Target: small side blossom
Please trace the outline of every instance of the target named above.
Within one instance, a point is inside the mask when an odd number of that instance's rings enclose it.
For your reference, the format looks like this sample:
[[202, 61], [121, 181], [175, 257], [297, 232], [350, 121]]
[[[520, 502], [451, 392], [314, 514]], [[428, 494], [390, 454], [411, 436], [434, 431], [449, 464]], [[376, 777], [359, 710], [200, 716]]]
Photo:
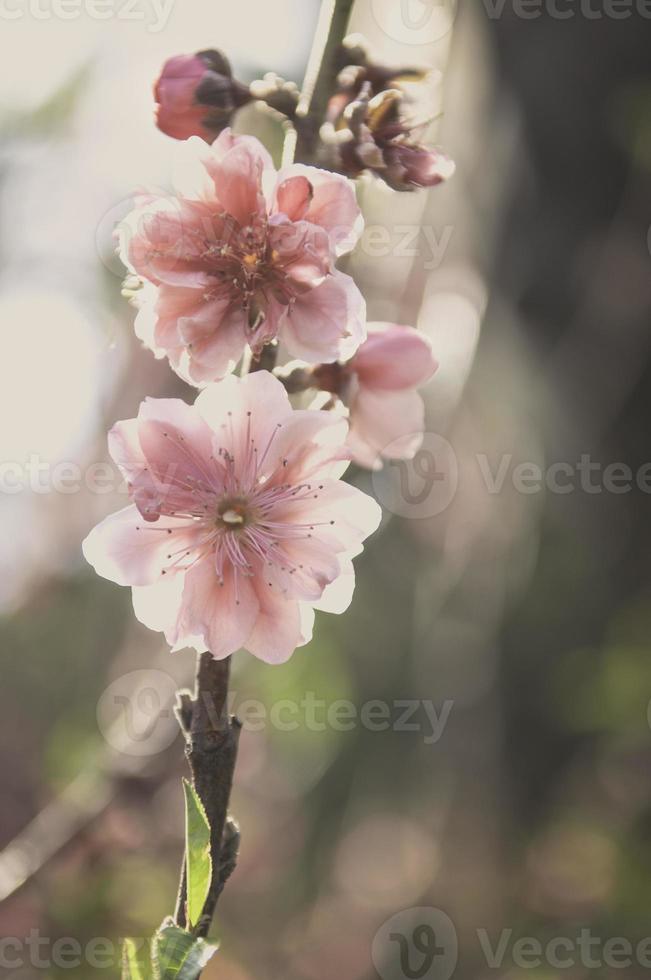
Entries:
[[132, 589], [135, 614], [149, 628], [163, 632], [174, 649], [190, 646], [223, 659], [242, 647], [268, 663], [281, 663], [310, 639], [315, 609], [342, 613], [351, 601], [354, 584], [352, 558], [362, 550], [362, 541], [378, 527], [382, 512], [373, 499], [340, 479], [350, 460], [345, 445], [347, 423], [331, 413], [293, 410], [281, 382], [265, 371], [241, 379], [231, 376], [202, 390], [192, 407], [179, 399], [146, 399], [136, 419], [116, 423], [109, 435], [110, 452], [128, 482], [132, 504], [101, 522], [84, 541], [84, 555], [100, 575]]
[[424, 403], [416, 389], [430, 380], [438, 366], [427, 338], [412, 327], [386, 323], [368, 324], [368, 338], [351, 360], [344, 364], [322, 366], [313, 372], [314, 381], [321, 389], [336, 394], [349, 409], [350, 429], [348, 440], [355, 462], [367, 468], [380, 469], [383, 459], [411, 459], [421, 446], [424, 427]]
[[181, 55], [170, 58], [165, 63], [154, 87], [154, 95], [156, 102], [156, 122], [159, 129], [168, 136], [182, 141], [196, 135], [210, 144], [221, 131], [229, 125], [236, 110], [252, 100], [248, 87], [233, 78], [229, 62], [221, 52], [214, 50], [206, 50], [193, 55]]
[[265, 345], [279, 337], [291, 355], [312, 362], [331, 362], [351, 355], [365, 338], [365, 302], [353, 280], [333, 267], [336, 256], [352, 248], [364, 226], [352, 183], [340, 175], [297, 164], [277, 172], [266, 149], [252, 136], [235, 136], [227, 128], [210, 148], [196, 139], [183, 144], [187, 168], [175, 196], [147, 195], [121, 226], [121, 252], [124, 263], [146, 283], [136, 327], [137, 334], [159, 357], [166, 356], [182, 378], [198, 386], [222, 377], [232, 370], [248, 344], [257, 355]]

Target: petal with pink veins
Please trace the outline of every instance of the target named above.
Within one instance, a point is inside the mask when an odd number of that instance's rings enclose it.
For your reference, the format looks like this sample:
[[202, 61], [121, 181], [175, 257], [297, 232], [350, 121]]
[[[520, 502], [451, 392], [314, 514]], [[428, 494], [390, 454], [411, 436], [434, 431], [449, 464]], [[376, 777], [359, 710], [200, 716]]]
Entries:
[[279, 511], [282, 520], [292, 523], [302, 523], [314, 526], [314, 535], [327, 540], [337, 552], [357, 553], [358, 545], [378, 528], [382, 517], [381, 509], [375, 500], [354, 486], [338, 480], [324, 478], [322, 483], [314, 485], [319, 496], [288, 500]]
[[206, 161], [206, 168], [214, 181], [216, 194], [223, 208], [242, 226], [247, 225], [256, 214], [264, 212], [265, 206], [262, 190], [262, 179], [269, 155], [257, 140], [237, 140], [218, 162], [213, 159]]
[[362, 295], [351, 277], [337, 271], [316, 288], [298, 296], [288, 311], [281, 328], [281, 334], [289, 352], [294, 356], [312, 363], [316, 362], [329, 363], [352, 356], [366, 336], [366, 306]]
[[108, 516], [89, 533], [82, 545], [83, 555], [101, 576], [122, 585], [149, 585], [160, 580], [164, 570], [170, 564], [167, 555], [180, 549], [195, 547], [198, 532], [184, 521], [173, 518], [162, 518], [154, 525], [146, 525], [136, 507], [130, 505], [122, 510]]
[[229, 565], [224, 571], [224, 584], [220, 585], [212, 558], [207, 556], [186, 573], [183, 595], [181, 619], [181, 633], [204, 636], [207, 647], [215, 659], [223, 659], [245, 646], [258, 617], [259, 603], [250, 579], [240, 574], [236, 574]]
[[269, 475], [282, 464], [283, 470], [278, 470], [277, 479], [291, 483], [326, 477], [339, 478], [349, 466], [350, 458], [344, 447], [348, 426], [347, 421], [331, 413], [309, 410], [295, 410], [283, 424], [272, 444], [262, 473]]
[[260, 606], [260, 611], [253, 630], [246, 643], [246, 649], [255, 656], [269, 664], [280, 664], [286, 662], [291, 656], [296, 648], [308, 642], [311, 636], [311, 626], [301, 609], [301, 603], [279, 596], [264, 580], [256, 581], [256, 589]]
[[252, 444], [257, 450], [257, 458], [261, 465], [265, 453], [269, 453], [282, 425], [291, 418], [293, 412], [286, 390], [280, 381], [267, 372], [262, 371], [249, 374], [243, 380], [229, 375], [217, 384], [209, 386], [198, 395], [195, 405], [198, 412], [213, 431], [213, 450], [221, 448], [227, 450], [239, 460]]
[[178, 322], [178, 330], [188, 355], [187, 375], [191, 382], [197, 385], [220, 379], [231, 372], [242, 356], [246, 345], [246, 316], [240, 309], [234, 308], [227, 298], [204, 304], [193, 315], [180, 318]]

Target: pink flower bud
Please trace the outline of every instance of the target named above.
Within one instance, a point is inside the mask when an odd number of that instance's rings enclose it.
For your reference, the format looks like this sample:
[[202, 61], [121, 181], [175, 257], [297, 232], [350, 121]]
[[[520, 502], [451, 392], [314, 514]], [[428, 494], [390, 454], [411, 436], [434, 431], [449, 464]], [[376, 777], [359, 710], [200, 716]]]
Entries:
[[192, 55], [180, 55], [167, 60], [154, 87], [154, 93], [157, 104], [156, 118], [158, 128], [171, 137], [182, 140], [197, 135], [210, 144], [220, 132], [229, 125], [236, 110], [251, 99], [248, 88], [233, 78], [229, 62], [219, 51], [208, 50]]
[[390, 323], [368, 323], [368, 338], [345, 364], [323, 364], [312, 371], [313, 384], [323, 391], [331, 392], [348, 410], [350, 426], [348, 444], [358, 465], [371, 469], [381, 469], [383, 459], [411, 459], [421, 446], [425, 418], [424, 403], [416, 389], [432, 378], [438, 366], [428, 339], [414, 328]]

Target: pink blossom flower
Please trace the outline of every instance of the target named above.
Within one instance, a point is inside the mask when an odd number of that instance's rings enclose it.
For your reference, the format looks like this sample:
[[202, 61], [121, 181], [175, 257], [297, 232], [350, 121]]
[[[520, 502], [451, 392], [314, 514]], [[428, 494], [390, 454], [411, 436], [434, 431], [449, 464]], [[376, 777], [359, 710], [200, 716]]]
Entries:
[[178, 55], [167, 60], [154, 87], [154, 95], [157, 103], [156, 120], [158, 128], [167, 135], [182, 141], [196, 135], [209, 143], [229, 124], [236, 110], [251, 100], [250, 89], [233, 78], [229, 62], [221, 52], [214, 50], [206, 50], [193, 55]]
[[193, 180], [192, 187], [172, 198], [148, 196], [122, 225], [122, 257], [134, 272], [149, 282], [135, 327], [140, 338], [159, 356], [167, 356], [175, 370], [190, 383], [200, 385], [227, 375], [249, 345], [256, 352], [278, 336], [292, 355], [313, 362], [329, 362], [351, 355], [365, 337], [365, 303], [352, 278], [334, 269], [335, 255], [353, 247], [363, 224], [352, 184], [345, 177], [297, 164], [277, 173], [266, 150], [255, 137], [235, 136], [226, 129], [210, 148], [194, 139], [184, 144]]
[[315, 379], [321, 388], [336, 393], [349, 408], [350, 424], [348, 443], [358, 464], [368, 468], [380, 469], [383, 458], [412, 459], [421, 444], [424, 425], [424, 403], [415, 389], [430, 379], [438, 367], [428, 339], [414, 328], [388, 323], [369, 323], [368, 337], [351, 360], [342, 365], [325, 366], [314, 371]]
[[362, 541], [377, 528], [381, 514], [376, 501], [339, 479], [348, 465], [350, 453], [344, 448], [347, 424], [329, 412], [293, 411], [281, 382], [265, 371], [241, 379], [231, 376], [202, 390], [192, 407], [177, 399], [146, 399], [136, 419], [116, 423], [109, 436], [110, 453], [127, 479], [133, 503], [96, 526], [83, 543], [84, 555], [99, 574], [119, 584], [132, 586], [135, 614], [149, 628], [163, 632], [174, 649], [190, 646], [222, 659], [243, 647], [270, 664], [284, 661], [311, 637], [314, 608], [341, 613], [350, 602], [355, 581], [351, 559], [362, 550]]

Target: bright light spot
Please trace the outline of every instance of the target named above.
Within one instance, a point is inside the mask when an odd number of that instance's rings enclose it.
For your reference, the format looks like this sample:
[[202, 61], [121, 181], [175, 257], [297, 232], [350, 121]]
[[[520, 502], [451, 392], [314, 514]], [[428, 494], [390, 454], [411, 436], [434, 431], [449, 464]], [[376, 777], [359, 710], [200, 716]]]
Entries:
[[3, 419], [0, 460], [22, 462], [33, 452], [50, 461], [58, 460], [81, 445], [83, 438], [95, 428], [100, 384], [99, 337], [75, 304], [64, 295], [52, 292], [15, 292], [0, 294], [0, 338], [3, 354], [0, 364], [0, 414]]

